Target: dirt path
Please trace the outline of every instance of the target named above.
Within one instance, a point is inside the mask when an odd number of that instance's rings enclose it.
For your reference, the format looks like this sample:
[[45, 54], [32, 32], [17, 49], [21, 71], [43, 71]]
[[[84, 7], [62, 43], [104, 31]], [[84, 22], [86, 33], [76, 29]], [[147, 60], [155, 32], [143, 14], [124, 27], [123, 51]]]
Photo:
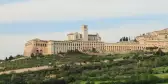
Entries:
[[48, 69], [52, 69], [52, 67], [48, 66], [42, 66], [38, 67], [26, 68], [22, 69], [12, 70], [1, 72], [0, 71], [0, 75], [5, 74], [9, 74], [13, 72], [16, 73], [21, 73], [31, 71], [36, 71]]

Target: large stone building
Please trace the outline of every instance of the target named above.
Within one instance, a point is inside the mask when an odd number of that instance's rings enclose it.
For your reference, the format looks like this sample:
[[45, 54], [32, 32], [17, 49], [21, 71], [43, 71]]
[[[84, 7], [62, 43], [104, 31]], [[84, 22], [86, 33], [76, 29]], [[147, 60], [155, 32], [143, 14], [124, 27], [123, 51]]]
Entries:
[[71, 33], [67, 35], [68, 39], [69, 40], [61, 41], [57, 41], [51, 40], [47, 41], [47, 40], [34, 39], [29, 41], [25, 44], [24, 55], [25, 56], [31, 56], [31, 54], [36, 54], [40, 53], [44, 55], [52, 54], [56, 54], [60, 52], [67, 52], [69, 50], [76, 50], [76, 49], [80, 51], [92, 50], [94, 48], [98, 51], [103, 51], [104, 47], [104, 42], [101, 41], [101, 38], [98, 33], [94, 34], [88, 34], [88, 29], [87, 25], [82, 25], [81, 30], [82, 28], [82, 34], [78, 33], [79, 32], [73, 33]]
[[29, 41], [25, 44], [24, 55], [25, 56], [31, 56], [31, 54], [38, 54], [40, 53], [44, 55], [55, 54], [59, 53], [60, 52], [66, 52], [69, 50], [74, 50], [85, 51], [92, 50], [94, 47], [97, 51], [101, 52], [106, 53], [114, 53], [127, 52], [131, 51], [144, 50], [148, 47], [156, 47], [161, 48], [166, 51], [168, 47], [168, 29], [160, 30], [161, 31], [156, 31], [145, 34], [138, 36], [137, 36], [135, 40], [123, 41], [115, 43], [106, 43], [102, 41], [101, 42], [101, 38], [98, 33], [94, 34], [88, 34], [88, 26], [86, 25], [82, 25], [81, 30], [82, 28], [82, 32], [81, 34], [77, 32], [73, 33], [67, 34], [68, 40], [62, 41], [46, 40], [34, 39]]

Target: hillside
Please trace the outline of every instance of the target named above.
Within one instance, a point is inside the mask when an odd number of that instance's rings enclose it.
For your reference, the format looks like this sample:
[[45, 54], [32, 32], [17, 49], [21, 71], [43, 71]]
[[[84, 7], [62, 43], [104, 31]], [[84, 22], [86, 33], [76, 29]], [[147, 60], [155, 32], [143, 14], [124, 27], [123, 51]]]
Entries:
[[[53, 66], [53, 69], [48, 70], [44, 70], [32, 72], [28, 72], [22, 73], [17, 74], [13, 73], [6, 75], [5, 74], [0, 76], [0, 80], [2, 84], [11, 82], [14, 84], [42, 84], [47, 81], [64, 79], [68, 84], [156, 84], [160, 84], [168, 82], [168, 55], [166, 54], [162, 56], [158, 55], [157, 54], [148, 56], [142, 52], [133, 52], [135, 53], [120, 54], [101, 56], [94, 56], [83, 54], [77, 53], [79, 54], [67, 54], [60, 56], [56, 55], [40, 57], [41, 58], [30, 58], [26, 61], [26, 59], [23, 59], [27, 62], [24, 63], [23, 60], [19, 60], [15, 61], [18, 65], [19, 66], [14, 68], [21, 68], [25, 65], [30, 66], [28, 67], [39, 65], [39, 64], [44, 65], [49, 65], [49, 63], [53, 63], [49, 66]], [[8, 61], [4, 63], [9, 64], [10, 65], [10, 62], [13, 66], [11, 64], [12, 67], [17, 64], [13, 64], [15, 62], [11, 62]], [[22, 61], [20, 64], [18, 63], [21, 61]], [[60, 66], [58, 66], [62, 64], [64, 65]], [[43, 61], [44, 63], [40, 62]], [[17, 83], [20, 82], [22, 83]]]
[[[41, 56], [32, 58], [30, 57], [23, 57], [25, 58], [24, 60], [22, 56], [22, 59], [18, 58], [13, 60], [5, 61], [4, 60], [1, 64], [0, 62], [0, 71], [12, 70], [26, 68], [36, 67], [43, 66], [49, 66], [53, 64], [67, 64], [73, 62], [79, 63], [82, 62], [89, 60], [92, 56], [86, 54], [80, 53], [74, 53], [76, 54], [71, 53], [70, 54], [66, 55], [68, 54], [53, 55]], [[97, 57], [97, 59], [100, 58], [102, 57]]]

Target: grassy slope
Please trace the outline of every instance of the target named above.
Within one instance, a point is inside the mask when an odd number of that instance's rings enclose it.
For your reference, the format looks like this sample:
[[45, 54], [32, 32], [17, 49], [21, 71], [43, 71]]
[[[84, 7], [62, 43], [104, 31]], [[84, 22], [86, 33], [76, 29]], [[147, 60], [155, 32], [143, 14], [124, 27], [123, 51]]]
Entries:
[[[49, 65], [49, 63], [57, 63], [55, 62], [62, 64], [64, 64], [74, 62], [81, 62], [86, 61], [91, 58], [91, 56], [83, 54], [77, 54], [75, 55], [71, 54], [63, 57], [52, 55], [54, 56], [47, 56], [43, 57], [36, 59], [38, 58], [32, 58], [22, 59], [14, 61], [6, 61], [0, 64], [0, 67], [5, 67], [5, 70], [11, 70], [15, 69], [28, 68], [34, 67], [41, 66]], [[0, 71], [2, 71], [1, 69]]]
[[[64, 57], [56, 56], [48, 56], [37, 59], [25, 59], [19, 60], [12, 62], [8, 61], [3, 63], [4, 64], [0, 64], [0, 67], [7, 67], [5, 68], [10, 69], [27, 68], [37, 66], [49, 65], [47, 64], [52, 63], [53, 63], [57, 62], [62, 64], [62, 63], [66, 64], [72, 62], [80, 62], [92, 60], [97, 60], [101, 59], [102, 60], [107, 60], [105, 59], [111, 60], [119, 58], [128, 57], [132, 55], [132, 54], [119, 55], [115, 56], [101, 56], [103, 57], [92, 56], [81, 54], [70, 54]], [[118, 65], [113, 66], [109, 68], [111, 70], [105, 71], [107, 72], [103, 71], [101, 72], [104, 74], [106, 74], [114, 72], [114, 70], [118, 71], [115, 69], [121, 70], [125, 69], [126, 71], [124, 72], [123, 70], [123, 75], [125, 75], [128, 73], [124, 73], [130, 70], [132, 72], [134, 72], [131, 67], [135, 66], [135, 64], [133, 63], [129, 63], [130, 65], [126, 64], [128, 63], [128, 60], [121, 62], [116, 62], [116, 63], [117, 64], [120, 64]], [[165, 74], [153, 74], [156, 76], [163, 79], [168, 79], [168, 73], [163, 73]], [[160, 71], [158, 70], [162, 69], [160, 70], [164, 69], [162, 68], [167, 69], [167, 67], [166, 67], [158, 67], [152, 70]], [[98, 83], [103, 82], [105, 81], [100, 81], [98, 80], [93, 82], [95, 82], [95, 84], [100, 84]], [[94, 73], [93, 71], [95, 70], [88, 70], [85, 72], [90, 72]], [[81, 84], [85, 84], [85, 81], [82, 81]], [[82, 72], [82, 73], [87, 75], [87, 73]], [[112, 64], [116, 64], [115, 63], [115, 62], [110, 63]], [[98, 73], [96, 74], [100, 74], [100, 75], [102, 74]], [[130, 67], [131, 69], [127, 68]], [[87, 76], [90, 78], [92, 77]], [[108, 79], [107, 82], [109, 82]], [[144, 60], [146, 60], [145, 58]], [[130, 74], [129, 72], [128, 74]], [[110, 74], [109, 76], [111, 76]]]

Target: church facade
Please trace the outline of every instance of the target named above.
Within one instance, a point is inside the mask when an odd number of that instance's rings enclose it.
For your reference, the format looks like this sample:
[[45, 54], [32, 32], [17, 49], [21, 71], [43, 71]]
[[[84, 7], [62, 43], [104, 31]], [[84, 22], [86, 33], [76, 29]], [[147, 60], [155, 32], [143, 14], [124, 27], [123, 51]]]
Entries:
[[166, 52], [167, 52], [168, 44], [168, 29], [164, 29], [159, 31], [156, 31], [144, 34], [136, 37], [135, 40], [123, 41], [115, 43], [108, 43], [101, 41], [101, 38], [98, 33], [94, 34], [88, 34], [88, 26], [86, 25], [82, 25], [81, 27], [82, 33], [74, 32], [76, 33], [71, 33], [67, 34], [68, 40], [63, 41], [47, 40], [34, 39], [29, 41], [25, 44], [24, 52], [24, 56], [30, 56], [33, 54], [40, 54], [38, 53], [45, 55], [57, 54], [60, 52], [66, 52], [69, 50], [76, 50], [76, 49], [83, 52], [86, 51], [92, 50], [93, 48], [97, 51], [101, 53], [115, 53], [128, 52], [133, 51], [144, 50], [148, 47], [156, 47], [161, 48]]

